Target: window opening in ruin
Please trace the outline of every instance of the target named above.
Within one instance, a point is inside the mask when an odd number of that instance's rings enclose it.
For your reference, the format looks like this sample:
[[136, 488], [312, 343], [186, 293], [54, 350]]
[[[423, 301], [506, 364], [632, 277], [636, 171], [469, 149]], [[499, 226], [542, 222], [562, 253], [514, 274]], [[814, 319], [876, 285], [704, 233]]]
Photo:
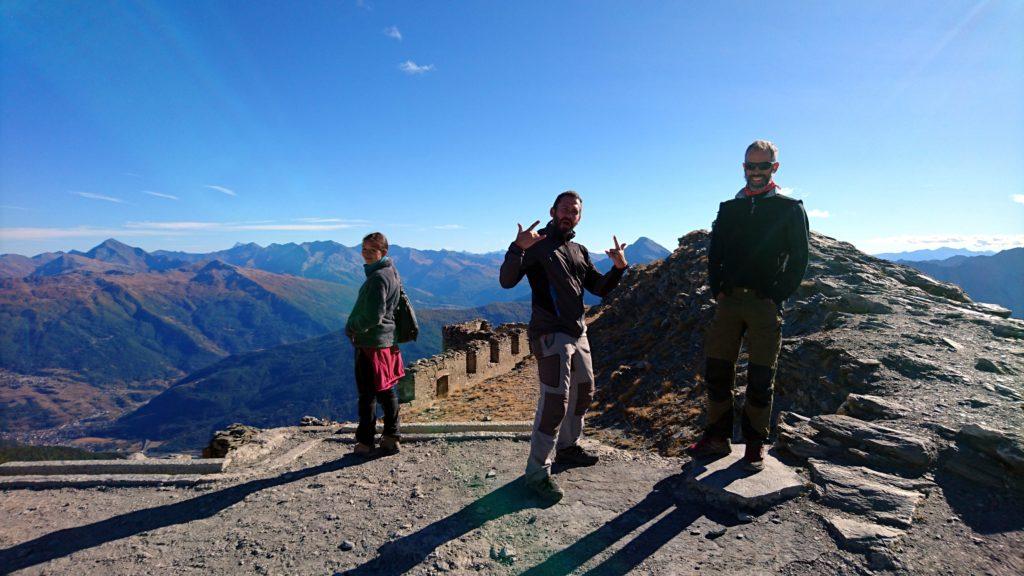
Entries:
[[490, 363], [498, 363], [500, 360], [500, 349], [499, 342], [495, 341], [490, 341]]
[[466, 374], [475, 374], [477, 370], [477, 360], [475, 351], [468, 351], [466, 357]]
[[436, 386], [436, 398], [443, 398], [447, 397], [448, 393], [449, 385], [449, 377], [446, 375], [437, 379]]
[[520, 339], [518, 334], [513, 334], [510, 341], [511, 345], [511, 353], [514, 355], [520, 355]]

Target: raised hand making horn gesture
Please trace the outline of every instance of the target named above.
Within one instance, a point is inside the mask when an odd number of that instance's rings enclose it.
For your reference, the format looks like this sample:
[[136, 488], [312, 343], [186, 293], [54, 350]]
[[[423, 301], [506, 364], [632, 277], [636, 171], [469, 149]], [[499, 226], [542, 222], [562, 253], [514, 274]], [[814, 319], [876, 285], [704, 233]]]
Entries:
[[621, 269], [626, 268], [628, 264], [625, 255], [624, 251], [626, 247], [626, 243], [619, 244], [616, 236], [613, 234], [613, 248], [604, 252], [611, 260], [616, 268]]
[[522, 225], [517, 223], [518, 228], [518, 232], [515, 244], [521, 249], [526, 250], [545, 237], [543, 232], [539, 233], [533, 231], [541, 221], [537, 220], [530, 227], [525, 230], [523, 229]]

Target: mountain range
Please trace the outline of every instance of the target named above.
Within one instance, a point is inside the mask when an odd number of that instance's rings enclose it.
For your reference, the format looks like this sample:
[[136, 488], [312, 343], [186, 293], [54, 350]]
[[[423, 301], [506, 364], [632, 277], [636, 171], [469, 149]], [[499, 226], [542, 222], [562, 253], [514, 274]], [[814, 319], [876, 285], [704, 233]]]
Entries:
[[[25, 432], [107, 419], [137, 407], [179, 381], [228, 357], [268, 350], [329, 335], [342, 327], [364, 277], [359, 249], [332, 242], [274, 245], [239, 244], [228, 250], [206, 254], [161, 251], [149, 252], [110, 239], [86, 252], [73, 251], [42, 254], [32, 257], [9, 254], [0, 256], [0, 432]], [[428, 251], [392, 246], [390, 252], [426, 325], [420, 341], [408, 347], [406, 358], [413, 359], [441, 351], [440, 324], [466, 320], [474, 313], [496, 322], [522, 320], [528, 316], [529, 289], [525, 281], [514, 290], [502, 290], [495, 280], [504, 253], [476, 254], [447, 251]], [[665, 249], [642, 237], [627, 249], [627, 257], [637, 263], [669, 253]], [[610, 266], [603, 254], [593, 256], [598, 267]], [[461, 309], [497, 302], [506, 302], [471, 311]]]
[[913, 267], [936, 279], [956, 284], [963, 288], [972, 298], [980, 301], [991, 302], [1010, 308], [1015, 318], [1024, 318], [1024, 248], [1014, 248], [991, 255], [981, 255], [971, 256], [959, 255], [940, 260], [918, 261], [901, 261], [900, 263]]
[[995, 251], [976, 251], [960, 248], [941, 247], [939, 248], [900, 252], [875, 254], [875, 257], [891, 261], [910, 262], [948, 259], [955, 256], [964, 256], [968, 257], [977, 256], [983, 256], [995, 254]]

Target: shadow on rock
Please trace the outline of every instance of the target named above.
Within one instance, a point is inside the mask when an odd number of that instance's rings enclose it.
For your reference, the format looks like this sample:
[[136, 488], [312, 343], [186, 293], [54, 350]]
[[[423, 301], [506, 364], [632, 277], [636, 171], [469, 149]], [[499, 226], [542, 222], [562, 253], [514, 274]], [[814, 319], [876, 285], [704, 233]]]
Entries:
[[345, 572], [349, 576], [362, 575], [385, 576], [403, 574], [423, 561], [438, 547], [507, 514], [538, 506], [538, 500], [526, 486], [522, 476], [470, 504], [458, 512], [424, 527], [416, 532], [385, 544], [378, 548], [378, 556], [369, 562]]
[[5, 574], [40, 564], [113, 541], [165, 527], [210, 517], [259, 491], [321, 474], [335, 471], [362, 463], [360, 459], [347, 454], [341, 459], [298, 471], [289, 472], [273, 478], [255, 480], [187, 500], [128, 513], [83, 526], [56, 531], [0, 551], [0, 572]]

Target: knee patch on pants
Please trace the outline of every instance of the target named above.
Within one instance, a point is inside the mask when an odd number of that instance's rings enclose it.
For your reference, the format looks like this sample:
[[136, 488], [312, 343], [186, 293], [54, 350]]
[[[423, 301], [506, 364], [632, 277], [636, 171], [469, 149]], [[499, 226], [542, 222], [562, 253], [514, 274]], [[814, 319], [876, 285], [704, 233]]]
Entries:
[[540, 420], [538, 427], [539, 431], [549, 436], [554, 436], [566, 413], [568, 401], [568, 396], [560, 393], [544, 393], [544, 398]]
[[586, 413], [593, 398], [594, 392], [594, 383], [590, 381], [579, 382], [574, 412], [576, 416], [581, 416]]
[[735, 376], [735, 370], [734, 363], [727, 360], [712, 358], [706, 360], [705, 380], [707, 384], [709, 397], [714, 401], [724, 401], [732, 398], [732, 392]]
[[767, 407], [772, 402], [773, 390], [774, 370], [770, 367], [752, 364], [748, 366], [748, 382], [746, 392], [747, 401], [751, 406], [758, 407]]

